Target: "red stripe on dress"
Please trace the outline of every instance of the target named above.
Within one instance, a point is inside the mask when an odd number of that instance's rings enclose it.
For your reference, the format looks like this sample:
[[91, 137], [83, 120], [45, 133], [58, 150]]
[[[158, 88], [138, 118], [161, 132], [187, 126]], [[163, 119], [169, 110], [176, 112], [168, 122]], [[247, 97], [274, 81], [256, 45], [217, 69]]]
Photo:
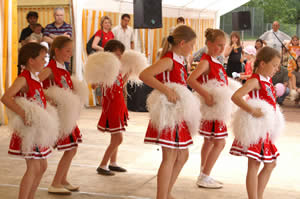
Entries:
[[158, 140], [149, 140], [145, 139], [144, 142], [153, 143], [160, 144], [169, 145], [167, 146], [181, 147], [185, 147], [190, 145], [193, 144], [193, 141], [191, 140], [192, 141], [185, 144], [177, 143], [169, 143]]

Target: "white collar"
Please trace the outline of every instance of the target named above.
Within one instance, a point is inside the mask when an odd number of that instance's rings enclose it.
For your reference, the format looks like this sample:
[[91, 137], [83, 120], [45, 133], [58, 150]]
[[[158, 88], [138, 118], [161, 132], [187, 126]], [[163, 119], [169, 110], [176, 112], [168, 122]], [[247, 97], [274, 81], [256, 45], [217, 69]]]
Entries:
[[261, 81], [269, 82], [270, 84], [270, 77], [266, 77], [260, 74], [259, 75]]
[[183, 65], [185, 64], [185, 60], [184, 56], [181, 56], [177, 54], [174, 52], [173, 53], [173, 59], [179, 63]]
[[35, 73], [30, 72], [31, 79], [35, 80], [36, 81], [40, 82], [40, 81], [39, 77], [34, 74]]
[[66, 70], [66, 68], [64, 64], [60, 64], [60, 63], [56, 61], [56, 64], [57, 68], [63, 69]]
[[211, 56], [211, 60], [216, 63], [219, 64], [221, 64], [222, 65], [219, 60]]

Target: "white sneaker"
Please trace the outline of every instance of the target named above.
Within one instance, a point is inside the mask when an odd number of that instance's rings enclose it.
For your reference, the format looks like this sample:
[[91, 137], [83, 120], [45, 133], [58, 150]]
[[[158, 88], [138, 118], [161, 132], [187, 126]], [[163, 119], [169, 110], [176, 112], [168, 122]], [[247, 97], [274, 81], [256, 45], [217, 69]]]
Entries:
[[210, 177], [212, 180], [222, 185], [224, 184], [224, 183], [211, 177]]
[[206, 188], [214, 189], [218, 189], [223, 187], [223, 185], [219, 183], [209, 176], [200, 175], [198, 178], [197, 183], [196, 183], [199, 187]]

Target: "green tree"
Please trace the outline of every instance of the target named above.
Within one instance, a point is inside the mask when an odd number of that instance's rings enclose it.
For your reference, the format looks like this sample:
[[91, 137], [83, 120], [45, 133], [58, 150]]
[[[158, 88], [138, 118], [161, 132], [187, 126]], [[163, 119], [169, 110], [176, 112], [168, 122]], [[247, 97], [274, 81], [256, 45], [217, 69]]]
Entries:
[[252, 0], [246, 4], [246, 6], [263, 8], [264, 10], [264, 22], [267, 23], [271, 23], [276, 20], [282, 23], [292, 24], [296, 24], [297, 26], [297, 35], [299, 35], [300, 31], [300, 4], [299, 0]]

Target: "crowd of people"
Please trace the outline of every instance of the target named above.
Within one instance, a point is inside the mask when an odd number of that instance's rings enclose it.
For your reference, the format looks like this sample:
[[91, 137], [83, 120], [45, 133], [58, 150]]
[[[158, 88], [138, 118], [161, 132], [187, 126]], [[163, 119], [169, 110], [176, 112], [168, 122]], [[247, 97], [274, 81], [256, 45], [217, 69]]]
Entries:
[[[139, 77], [144, 83], [158, 91], [167, 99], [168, 103], [175, 104], [183, 100], [174, 88], [170, 87], [168, 83], [176, 84], [192, 90], [199, 95], [202, 106], [206, 107], [209, 113], [202, 114], [198, 134], [205, 138], [201, 150], [200, 172], [196, 184], [202, 188], [223, 188], [223, 183], [211, 177], [211, 173], [226, 143], [225, 139], [228, 135], [226, 122], [221, 115], [223, 111], [212, 111], [214, 107], [225, 106], [232, 102], [242, 110], [250, 117], [262, 120], [265, 113], [262, 107], [252, 106], [245, 97], [265, 103], [274, 111], [279, 111], [275, 103], [282, 104], [289, 92], [300, 93], [300, 73], [299, 38], [294, 35], [284, 48], [289, 54], [287, 66], [283, 64], [283, 54], [277, 40], [283, 39], [286, 35], [279, 31], [279, 22], [273, 22], [273, 29], [264, 34], [256, 41], [255, 46], [248, 46], [244, 47], [237, 32], [233, 32], [230, 36], [229, 46], [226, 46], [226, 35], [222, 30], [209, 28], [205, 32], [205, 46], [201, 51], [194, 54], [194, 58], [199, 62], [194, 70], [190, 71], [188, 64], [192, 60], [190, 56], [196, 43], [196, 34], [193, 29], [184, 24], [184, 18], [179, 18], [177, 26], [171, 29], [163, 44], [158, 61], [145, 69], [140, 73]], [[61, 7], [54, 10], [55, 21], [44, 28], [37, 21], [39, 15], [35, 12], [29, 12], [27, 16], [29, 26], [22, 31], [20, 39], [22, 46], [19, 52], [19, 66], [22, 66], [18, 77], [1, 98], [2, 103], [18, 115], [26, 126], [32, 125], [26, 109], [18, 104], [15, 97], [25, 97], [32, 101], [37, 101], [42, 108], [52, 105], [59, 109], [58, 103], [43, 92], [54, 84], [66, 92], [74, 90], [74, 83], [67, 68], [72, 56], [72, 27], [64, 21], [64, 11]], [[193, 144], [191, 131], [188, 119], [179, 121], [173, 128], [159, 129], [154, 123], [155, 118], [151, 118], [144, 139], [144, 143], [160, 145], [162, 149], [162, 161], [157, 176], [157, 199], [174, 199], [172, 192], [173, 187], [189, 155], [188, 147]], [[126, 172], [126, 169], [117, 164], [118, 147], [122, 142], [128, 118], [128, 113], [123, 93], [123, 88], [127, 81], [129, 75], [120, 73], [111, 87], [100, 89], [102, 99], [102, 112], [97, 127], [98, 131], [111, 133], [111, 140], [96, 171], [99, 175], [112, 176], [117, 172]], [[248, 169], [246, 179], [246, 187], [249, 199], [263, 199], [263, 194], [279, 155], [273, 139], [273, 132], [262, 131], [258, 141], [243, 146], [243, 140], [236, 136], [229, 154], [248, 157]], [[9, 147], [9, 154], [25, 157], [27, 169], [20, 183], [19, 199], [32, 199], [47, 167], [47, 158], [52, 151], [50, 146], [45, 147], [34, 145], [30, 151], [24, 151], [22, 147], [22, 137], [14, 130]], [[103, 16], [100, 23], [101, 29], [96, 32], [92, 40], [91, 48], [96, 52], [101, 51], [114, 54], [120, 60], [126, 49], [134, 49], [133, 30], [128, 25], [130, 18], [129, 14], [122, 14], [121, 19], [121, 24], [113, 28], [110, 17]], [[70, 194], [81, 189], [68, 181], [68, 174], [72, 161], [83, 138], [79, 129], [76, 125], [71, 132], [66, 132], [57, 138], [54, 148], [64, 152], [58, 164], [56, 172], [47, 192], [55, 194]], [[217, 87], [225, 95], [231, 81], [230, 77], [240, 80], [244, 83], [227, 98], [218, 99], [212, 91]], [[286, 87], [281, 95], [276, 96], [277, 88], [275, 83]], [[46, 64], [45, 55], [49, 53], [49, 62]], [[228, 58], [226, 69], [224, 65], [224, 58]], [[260, 172], [259, 169], [261, 163], [265, 164]], [[296, 97], [294, 102], [298, 103], [300, 98]], [[211, 89], [206, 88], [210, 83]], [[272, 120], [277, 116], [271, 115]], [[44, 41], [48, 45], [41, 45]], [[93, 85], [94, 89], [99, 85]]]
[[[226, 69], [227, 76], [240, 80], [244, 83], [252, 74], [255, 57], [258, 51], [265, 46], [271, 47], [277, 50], [281, 55], [281, 65], [279, 71], [272, 77], [273, 84], [276, 85], [277, 97], [277, 103], [282, 105], [286, 97], [290, 96], [290, 97], [297, 105], [299, 102], [299, 88], [296, 83], [297, 79], [296, 75], [299, 69], [298, 59], [300, 59], [300, 50], [299, 37], [295, 35], [291, 37], [279, 30], [280, 26], [279, 21], [274, 21], [271, 30], [267, 31], [256, 40], [254, 45], [243, 46], [238, 32], [232, 32], [229, 37], [230, 39], [229, 43], [225, 49], [224, 53], [219, 56], [219, 60], [222, 60]], [[201, 49], [193, 54], [193, 61], [199, 62], [202, 56], [203, 52], [207, 52], [207, 46], [205, 46]]]

